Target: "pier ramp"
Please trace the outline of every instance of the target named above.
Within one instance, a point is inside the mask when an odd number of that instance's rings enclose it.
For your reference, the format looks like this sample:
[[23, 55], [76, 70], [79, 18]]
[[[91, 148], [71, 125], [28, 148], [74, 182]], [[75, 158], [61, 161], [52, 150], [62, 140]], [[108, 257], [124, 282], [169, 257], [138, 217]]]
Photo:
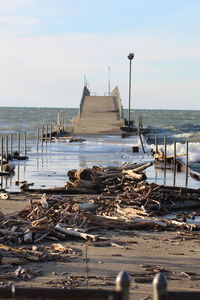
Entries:
[[124, 126], [123, 110], [119, 93], [117, 86], [113, 91], [110, 96], [95, 96], [91, 95], [85, 86], [83, 93], [83, 95], [80, 106], [80, 110], [76, 120], [76, 123], [74, 129], [74, 134], [101, 135], [99, 134], [116, 135], [120, 135], [122, 132], [120, 127]]

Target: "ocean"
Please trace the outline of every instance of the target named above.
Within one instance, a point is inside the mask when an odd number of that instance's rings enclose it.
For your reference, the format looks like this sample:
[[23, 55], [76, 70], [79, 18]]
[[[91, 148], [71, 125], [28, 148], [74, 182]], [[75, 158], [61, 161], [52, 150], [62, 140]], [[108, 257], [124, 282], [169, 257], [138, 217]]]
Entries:
[[[13, 132], [13, 150], [17, 150], [17, 133], [21, 132], [21, 154], [25, 153], [24, 144], [24, 132], [26, 132], [27, 141], [26, 148], [29, 159], [25, 161], [14, 161], [16, 166], [14, 176], [1, 178], [2, 187], [11, 190], [17, 190], [16, 181], [22, 181], [26, 180], [34, 183], [35, 188], [63, 186], [67, 178], [67, 172], [69, 169], [80, 168], [96, 165], [118, 165], [127, 162], [132, 162], [149, 161], [153, 158], [148, 153], [144, 155], [142, 151], [135, 153], [131, 153], [131, 146], [140, 145], [140, 142], [137, 136], [132, 136], [124, 139], [114, 136], [85, 136], [85, 141], [78, 143], [68, 143], [64, 142], [50, 143], [44, 143], [42, 148], [40, 144], [38, 153], [36, 144], [37, 128], [41, 128], [44, 124], [56, 123], [58, 111], [63, 113], [65, 125], [69, 124], [71, 119], [78, 114], [78, 109], [74, 108], [50, 108], [0, 107], [0, 134], [2, 138]], [[143, 127], [148, 128], [150, 132], [145, 138], [144, 143], [147, 153], [151, 149], [155, 149], [155, 135], [157, 136], [159, 147], [164, 148], [164, 137], [167, 137], [168, 144], [167, 149], [167, 155], [173, 154], [173, 144], [174, 138], [177, 142], [177, 153], [181, 154], [185, 152], [185, 142], [189, 140], [189, 159], [190, 167], [194, 170], [200, 172], [200, 124], [199, 111], [171, 110], [131, 110], [131, 118], [137, 125], [138, 115], [142, 116]], [[185, 186], [185, 179], [184, 174], [177, 174], [175, 182], [170, 173], [164, 176], [161, 170], [157, 170], [153, 169], [147, 170], [147, 176], [149, 181], [161, 184]], [[199, 181], [189, 179], [188, 183], [188, 187], [199, 188]], [[127, 110], [124, 110], [125, 116], [127, 118]]]

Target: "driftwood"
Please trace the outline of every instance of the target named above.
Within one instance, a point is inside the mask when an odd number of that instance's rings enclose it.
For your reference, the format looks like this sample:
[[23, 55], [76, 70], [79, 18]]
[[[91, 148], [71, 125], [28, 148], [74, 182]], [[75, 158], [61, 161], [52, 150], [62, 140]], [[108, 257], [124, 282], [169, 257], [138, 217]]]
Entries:
[[88, 220], [94, 224], [97, 224], [106, 228], [124, 228], [122, 229], [129, 228], [143, 228], [149, 226], [155, 226], [165, 228], [168, 226], [165, 223], [158, 220], [154, 220], [149, 218], [133, 218], [130, 220], [126, 220], [118, 218], [105, 217], [101, 216], [94, 215], [88, 212], [82, 212], [81, 214]]
[[104, 190], [111, 189], [116, 189], [116, 187], [121, 190], [125, 185], [125, 178], [130, 184], [131, 180], [133, 183], [136, 182], [141, 181], [146, 179], [146, 175], [143, 171], [147, 168], [151, 166], [154, 162], [147, 162], [149, 163], [132, 164], [128, 163], [121, 166], [115, 167], [110, 166], [106, 168], [102, 168], [95, 166], [92, 168], [88, 168], [77, 170], [72, 170], [68, 172], [68, 175], [70, 180], [67, 182], [66, 189], [69, 192], [73, 192], [77, 191], [77, 193], [94, 193], [94, 191], [97, 193], [103, 192]]
[[[63, 191], [63, 189], [48, 189], [48, 192], [38, 194], [40, 190], [31, 194], [31, 200], [27, 208], [8, 216], [0, 214], [0, 224], [1, 242], [14, 244], [29, 243], [38, 243], [45, 240], [52, 241], [58, 243], [62, 240], [70, 237], [88, 239], [93, 241], [101, 239], [96, 233], [96, 229], [141, 229], [150, 230], [148, 229], [164, 230], [168, 229], [200, 230], [199, 226], [185, 222], [188, 217], [192, 218], [198, 215], [198, 211], [194, 211], [192, 215], [183, 215], [174, 220], [169, 220], [163, 217], [172, 211], [187, 208], [198, 207], [200, 204], [200, 190], [175, 187], [161, 186], [154, 183], [150, 184], [145, 180], [139, 180], [134, 178], [129, 174], [144, 174], [141, 169], [151, 165], [152, 163], [143, 164], [126, 164], [117, 169], [116, 167], [107, 169], [96, 166], [92, 168], [92, 175], [91, 180], [79, 179], [74, 176], [77, 171], [72, 173], [70, 181], [64, 188], [64, 195], [58, 195], [57, 191]], [[93, 193], [97, 196], [89, 196], [85, 202], [83, 197], [73, 197], [68, 195], [73, 193]], [[95, 184], [98, 189], [81, 188], [80, 184], [85, 181], [90, 184]], [[29, 196], [30, 190], [23, 194]], [[76, 174], [82, 175], [82, 171]], [[134, 172], [139, 170], [140, 173]]]
[[135, 173], [140, 172], [141, 172], [149, 167], [153, 165], [154, 161], [150, 162], [143, 164], [140, 166], [134, 167], [133, 169]]
[[126, 174], [134, 179], [141, 181], [142, 180], [146, 179], [146, 175], [144, 173], [140, 174], [138, 174], [132, 170], [123, 170], [122, 173]]
[[87, 239], [95, 241], [98, 240], [99, 236], [98, 235], [94, 235], [81, 232], [66, 228], [61, 227], [60, 223], [59, 225], [58, 223], [55, 227], [55, 229], [65, 234], [65, 235], [69, 235], [70, 236], [84, 238], [82, 239], [89, 240]]
[[27, 243], [31, 243], [33, 239], [32, 236], [32, 231], [28, 230], [24, 233], [24, 242]]

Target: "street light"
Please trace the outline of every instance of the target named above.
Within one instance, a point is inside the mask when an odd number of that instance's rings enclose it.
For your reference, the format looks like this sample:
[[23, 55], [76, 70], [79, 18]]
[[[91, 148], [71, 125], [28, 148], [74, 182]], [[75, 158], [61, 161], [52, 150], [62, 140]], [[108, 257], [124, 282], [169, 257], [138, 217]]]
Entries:
[[134, 53], [130, 53], [128, 56], [129, 61], [130, 59], [130, 63], [129, 78], [129, 104], [128, 119], [128, 126], [130, 129], [130, 110], [131, 106], [130, 108], [131, 104], [131, 68], [132, 60], [134, 57]]

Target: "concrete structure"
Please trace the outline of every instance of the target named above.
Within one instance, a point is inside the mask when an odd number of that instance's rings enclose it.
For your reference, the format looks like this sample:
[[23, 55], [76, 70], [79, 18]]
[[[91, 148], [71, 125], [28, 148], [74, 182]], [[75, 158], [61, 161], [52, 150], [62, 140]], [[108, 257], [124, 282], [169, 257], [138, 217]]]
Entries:
[[97, 135], [101, 134], [118, 135], [122, 133], [120, 127], [124, 126], [124, 121], [123, 110], [120, 97], [119, 91], [117, 87], [113, 90], [110, 96], [92, 96], [89, 91], [87, 87], [85, 86], [83, 91], [83, 95], [81, 100], [79, 113], [76, 119], [74, 130], [74, 134], [82, 134]]

